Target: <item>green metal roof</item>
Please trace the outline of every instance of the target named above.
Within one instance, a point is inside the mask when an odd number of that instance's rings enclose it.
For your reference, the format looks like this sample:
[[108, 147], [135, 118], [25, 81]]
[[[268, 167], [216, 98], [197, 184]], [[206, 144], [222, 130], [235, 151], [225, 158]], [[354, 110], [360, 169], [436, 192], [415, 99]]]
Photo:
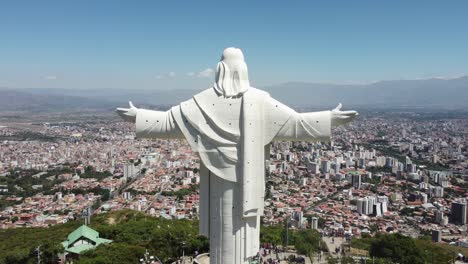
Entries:
[[99, 233], [85, 225], [83, 225], [68, 235], [67, 240], [69, 243], [70, 245], [81, 237], [84, 237], [90, 239], [91, 241], [95, 241], [95, 239], [99, 238]]
[[[68, 235], [67, 240], [62, 242], [62, 244], [66, 251], [78, 254], [83, 251], [95, 248], [99, 245], [105, 243], [110, 243], [113, 241], [108, 239], [100, 238], [98, 232], [85, 225], [82, 225], [74, 231]], [[82, 237], [87, 239], [95, 243], [95, 245], [89, 244], [83, 244], [75, 246], [69, 247], [72, 245]]]

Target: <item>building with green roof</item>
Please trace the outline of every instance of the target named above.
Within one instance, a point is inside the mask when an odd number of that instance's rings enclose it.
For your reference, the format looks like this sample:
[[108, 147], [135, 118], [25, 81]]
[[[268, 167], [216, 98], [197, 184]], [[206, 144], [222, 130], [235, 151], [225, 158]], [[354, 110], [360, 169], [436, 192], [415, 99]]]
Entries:
[[85, 225], [82, 225], [74, 231], [68, 235], [67, 240], [62, 242], [63, 248], [64, 246], [65, 252], [64, 257], [68, 257], [66, 256], [70, 254], [76, 256], [87, 250], [93, 249], [102, 244], [107, 244], [112, 242], [112, 240], [100, 238], [98, 232]]

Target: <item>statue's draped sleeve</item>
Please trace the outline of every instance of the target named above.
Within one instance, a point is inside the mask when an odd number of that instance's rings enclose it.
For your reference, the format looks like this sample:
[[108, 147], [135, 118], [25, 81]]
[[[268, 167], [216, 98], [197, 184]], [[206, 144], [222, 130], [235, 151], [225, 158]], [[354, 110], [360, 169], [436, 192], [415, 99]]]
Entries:
[[136, 127], [136, 136], [139, 138], [150, 138], [173, 139], [183, 139], [184, 136], [177, 124], [173, 116], [172, 111], [157, 111], [142, 109], [138, 109], [137, 112], [135, 125]]
[[272, 137], [272, 140], [277, 141], [285, 140], [286, 141], [329, 141], [331, 136], [331, 111], [323, 111], [315, 112], [299, 113], [287, 106], [270, 97], [270, 100], [267, 100], [267, 105], [265, 110], [266, 120], [266, 131], [275, 131], [276, 134]]

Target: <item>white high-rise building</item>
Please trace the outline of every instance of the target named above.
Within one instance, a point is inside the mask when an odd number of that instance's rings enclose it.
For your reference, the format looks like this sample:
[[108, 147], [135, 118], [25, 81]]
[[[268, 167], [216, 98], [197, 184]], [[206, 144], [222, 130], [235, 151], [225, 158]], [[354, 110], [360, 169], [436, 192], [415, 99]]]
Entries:
[[267, 168], [269, 173], [276, 171], [277, 167], [276, 164], [269, 164]]
[[283, 162], [281, 163], [280, 172], [286, 172], [284, 171], [288, 170], [289, 166], [287, 162]]
[[426, 204], [428, 201], [428, 195], [425, 193], [420, 193], [421, 200], [423, 204]]
[[391, 168], [394, 167], [395, 161], [395, 159], [391, 157], [386, 157], [385, 167]]
[[406, 171], [410, 173], [416, 173], [417, 169], [417, 168], [416, 164], [406, 164]]
[[364, 203], [364, 199], [358, 199], [356, 202], [356, 209], [359, 214], [363, 214]]
[[328, 160], [325, 160], [321, 161], [321, 172], [325, 174], [325, 173], [329, 173], [330, 171], [331, 166], [331, 162]]
[[381, 196], [377, 196], [377, 198], [378, 202], [388, 204], [389, 200], [390, 199], [386, 196], [385, 195]]
[[316, 217], [312, 217], [311, 220], [311, 229], [318, 229], [318, 218]]
[[122, 195], [123, 198], [127, 200], [132, 200], [133, 197], [132, 196], [130, 192], [123, 192]]
[[303, 226], [304, 220], [303, 216], [303, 212], [301, 211], [296, 211], [292, 213], [293, 218], [297, 221], [297, 226], [298, 228], [302, 228]]
[[433, 186], [431, 186], [430, 190], [432, 194], [432, 197], [435, 197], [439, 198], [444, 196], [444, 188], [439, 186], [431, 187]]
[[382, 214], [384, 214], [388, 211], [387, 204], [387, 203], [382, 202], [381, 205], [382, 210]]
[[378, 156], [377, 158], [376, 156], [376, 165], [377, 167], [381, 167], [385, 166], [386, 161], [386, 157], [382, 156]]
[[373, 196], [369, 196], [367, 197], [368, 203], [368, 212], [369, 216], [370, 214], [374, 214], [374, 206], [377, 202], [377, 198]]
[[365, 168], [366, 164], [366, 159], [364, 158], [359, 158], [358, 161], [358, 167], [363, 168]]
[[419, 189], [420, 189], [424, 190], [429, 188], [429, 184], [425, 182], [420, 182], [419, 185]]
[[335, 178], [334, 177], [335, 181], [341, 181], [346, 177], [344, 175], [340, 173], [336, 173]]
[[444, 218], [444, 212], [439, 210], [438, 209], [435, 213], [435, 222], [439, 224], [441, 224]]
[[449, 180], [441, 180], [439, 184], [440, 184], [441, 187], [445, 188], [449, 187], [450, 183]]
[[334, 163], [335, 162], [337, 164], [337, 168], [339, 169], [341, 165], [341, 164], [343, 161], [343, 157], [339, 156], [340, 157], [335, 157]]
[[361, 175], [359, 174], [352, 174], [351, 177], [351, 182], [352, 186], [356, 189], [360, 189], [361, 187]]
[[136, 176], [137, 170], [134, 164], [132, 163], [126, 163], [124, 166], [124, 178], [128, 180], [129, 179], [134, 178]]
[[412, 161], [411, 160], [407, 155], [405, 159], [405, 164], [408, 164], [406, 165], [411, 164], [412, 164]]
[[369, 202], [368, 202], [367, 198], [362, 198], [357, 200], [357, 212], [362, 215], [367, 215], [369, 214], [369, 210], [368, 206]]
[[450, 222], [451, 222], [458, 225], [463, 225], [467, 224], [468, 220], [468, 208], [466, 199], [460, 199], [452, 202], [451, 207], [451, 213]]
[[442, 231], [438, 230], [432, 230], [432, 241], [436, 243], [438, 243], [442, 241]]
[[309, 173], [315, 174], [319, 174], [320, 172], [320, 170], [318, 164], [314, 162], [309, 162], [307, 166], [307, 169], [311, 172]]
[[373, 206], [373, 215], [378, 216], [382, 216], [382, 203], [375, 203]]

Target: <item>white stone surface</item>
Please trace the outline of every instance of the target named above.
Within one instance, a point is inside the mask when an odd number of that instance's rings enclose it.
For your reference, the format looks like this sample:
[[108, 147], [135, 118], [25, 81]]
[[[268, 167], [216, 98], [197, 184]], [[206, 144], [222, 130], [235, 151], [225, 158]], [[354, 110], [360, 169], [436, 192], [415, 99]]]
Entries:
[[229, 48], [223, 52], [222, 59], [218, 64], [215, 82], [212, 88], [205, 90], [166, 112], [138, 109], [130, 102], [130, 108], [118, 108], [117, 112], [125, 120], [136, 123], [136, 133], [138, 138], [185, 138], [194, 150], [199, 153], [202, 162], [200, 172], [200, 233], [210, 237], [210, 262], [223, 264], [234, 263], [248, 263], [249, 258], [257, 254], [259, 246], [260, 217], [263, 213], [265, 186], [265, 149], [272, 140], [311, 141], [329, 141], [331, 133], [331, 127], [349, 122], [358, 114], [354, 111], [341, 111], [341, 105], [330, 111], [299, 113], [270, 97], [269, 93], [250, 87], [247, 68], [241, 49]]

